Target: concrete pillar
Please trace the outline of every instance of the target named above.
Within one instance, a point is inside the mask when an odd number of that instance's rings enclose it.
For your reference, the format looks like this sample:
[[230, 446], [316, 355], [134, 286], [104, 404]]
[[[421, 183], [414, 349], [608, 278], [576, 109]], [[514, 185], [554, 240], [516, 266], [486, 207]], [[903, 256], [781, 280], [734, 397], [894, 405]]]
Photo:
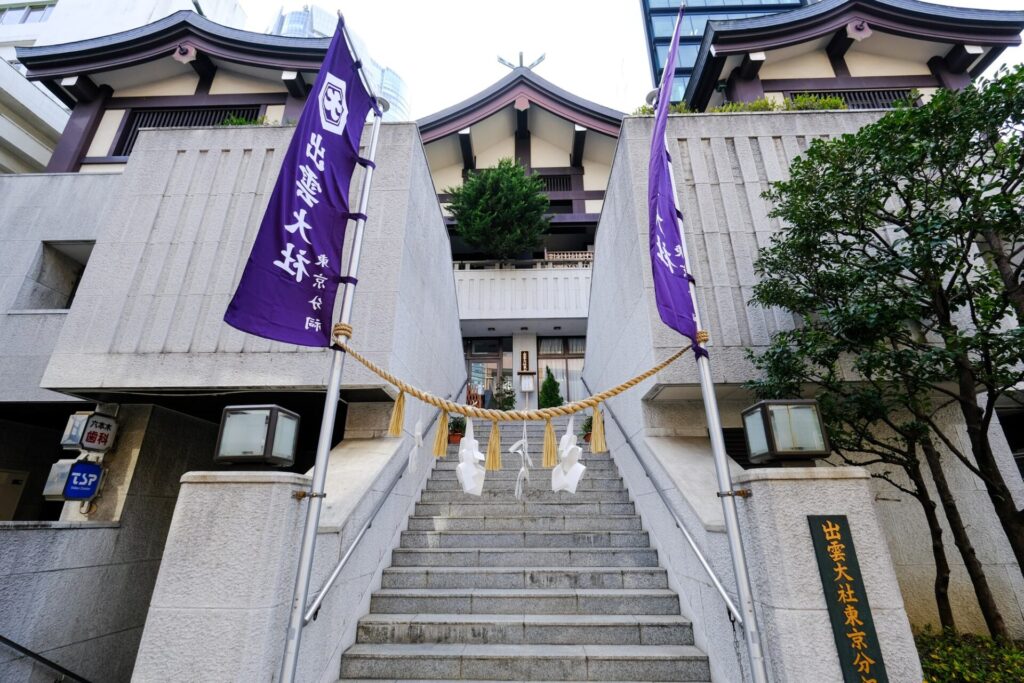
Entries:
[[537, 399], [539, 390], [540, 380], [535, 374], [535, 390], [527, 394], [520, 391], [521, 381], [519, 374], [521, 367], [521, 355], [524, 350], [528, 353], [529, 361], [529, 370], [535, 373], [537, 372], [537, 335], [533, 333], [518, 333], [513, 335], [513, 381], [516, 392], [517, 409], [534, 409], [537, 405]]
[[197, 680], [212, 681], [271, 681], [277, 675], [282, 654], [288, 612], [293, 590], [298, 547], [306, 506], [292, 494], [310, 488], [310, 476], [279, 472], [244, 471], [240, 472], [195, 472], [184, 474], [132, 677], [136, 681]]
[[853, 467], [792, 468], [747, 470], [733, 478], [737, 489], [749, 488], [751, 495], [738, 503], [743, 541], [747, 554], [763, 642], [772, 680], [778, 683], [789, 681], [814, 681], [818, 683], [840, 683], [844, 681], [808, 522], [809, 515], [845, 515], [859, 564], [861, 586], [867, 596], [888, 678], [891, 683], [918, 683], [924, 678], [884, 534], [874, 509], [874, 497], [869, 487], [870, 475], [866, 469]]

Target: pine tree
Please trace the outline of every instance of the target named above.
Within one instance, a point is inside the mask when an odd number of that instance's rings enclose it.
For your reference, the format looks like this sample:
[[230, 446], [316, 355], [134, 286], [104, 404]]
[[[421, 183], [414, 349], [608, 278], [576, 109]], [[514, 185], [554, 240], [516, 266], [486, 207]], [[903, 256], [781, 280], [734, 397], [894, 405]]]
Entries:
[[467, 243], [490, 257], [503, 261], [518, 258], [538, 247], [548, 230], [549, 221], [546, 216], [549, 206], [543, 183], [538, 175], [527, 175], [524, 168], [511, 159], [501, 159], [497, 167], [471, 172], [461, 187], [446, 189], [452, 195], [448, 209], [456, 220], [456, 231]]
[[538, 401], [539, 408], [557, 407], [563, 405], [563, 400], [560, 394], [560, 385], [551, 372], [550, 368], [546, 368], [546, 376], [542, 384]]

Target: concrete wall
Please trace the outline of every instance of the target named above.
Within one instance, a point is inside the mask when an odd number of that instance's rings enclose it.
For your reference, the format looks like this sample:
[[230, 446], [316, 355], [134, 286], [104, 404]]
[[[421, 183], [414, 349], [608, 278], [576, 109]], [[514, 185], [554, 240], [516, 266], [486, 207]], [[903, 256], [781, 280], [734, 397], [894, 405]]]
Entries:
[[[753, 401], [739, 386], [756, 373], [745, 357], [746, 349], [765, 347], [773, 333], [795, 325], [792, 315], [748, 306], [756, 280], [752, 261], [779, 227], [760, 195], [772, 181], [785, 178], [789, 161], [806, 149], [811, 139], [851, 132], [877, 118], [877, 112], [726, 114], [670, 117], [668, 132], [670, 148], [704, 328], [711, 332], [712, 367], [724, 426], [739, 427], [739, 411]], [[687, 355], [645, 383], [608, 403], [622, 424], [625, 435], [612, 424], [608, 441], [683, 600], [684, 612], [696, 620], [695, 637], [704, 648], [730, 633], [722, 606], [666, 512], [624, 441], [628, 434], [652, 468], [656, 486], [667, 491], [676, 510], [729, 586], [731, 571], [721, 532], [721, 513], [714, 495], [711, 458], [694, 363]], [[641, 372], [680, 347], [684, 340], [660, 322], [654, 302], [647, 231], [646, 180], [652, 117], [624, 120], [595, 247], [585, 378], [595, 392]], [[931, 555], [926, 527], [917, 502], [878, 480], [872, 482], [878, 516], [882, 521], [912, 624], [918, 628], [934, 619]], [[1007, 620], [1016, 634], [1023, 633], [1021, 578], [982, 487], [962, 466], [949, 462], [950, 476]], [[954, 571], [951, 593], [961, 629], [983, 630], [971, 586], [951, 540], [947, 549]], [[709, 650], [713, 671], [724, 680], [736, 680], [738, 662], [732, 648], [717, 645]], [[1020, 496], [1022, 485], [997, 424], [991, 434], [1014, 494]], [[966, 442], [959, 426], [955, 437]]]
[[[48, 192], [56, 211], [73, 211], [71, 200], [92, 184], [106, 183], [117, 192], [99, 193], [106, 221], [94, 231], [95, 249], [41, 384], [64, 390], [87, 388], [268, 387], [319, 389], [325, 384], [329, 365], [326, 351], [271, 342], [241, 333], [221, 321], [247, 257], [293, 127], [220, 127], [142, 132], [122, 177], [73, 176], [73, 189], [54, 184], [55, 175], [39, 178], [39, 193]], [[457, 318], [448, 242], [416, 129], [413, 124], [385, 124], [382, 129], [353, 320], [356, 346], [374, 360], [399, 371], [423, 354], [444, 358], [454, 338], [446, 323]], [[348, 386], [379, 386], [383, 383], [354, 362], [346, 364], [344, 382]], [[455, 383], [434, 364], [436, 391]]]
[[[209, 466], [216, 435], [216, 425], [152, 406], [123, 406], [120, 418], [124, 427], [115, 450], [106, 456], [112, 461], [136, 456], [138, 462], [122, 503], [118, 521], [10, 522], [0, 524], [0, 633], [88, 679], [98, 681], [125, 681], [130, 677], [178, 490], [178, 479], [186, 470]], [[4, 649], [0, 653], [0, 680], [16, 683], [40, 680], [49, 671]]]
[[[109, 204], [119, 192], [122, 177], [114, 175], [42, 174], [36, 175], [0, 176], [0, 377], [5, 378], [0, 390], [0, 401], [68, 400], [67, 396], [39, 388], [43, 372], [68, 314], [68, 310], [20, 310], [19, 295], [32, 278], [45, 241], [92, 241], [107, 227]], [[83, 273], [80, 287], [88, 288], [97, 275], [90, 262]]]
[[538, 318], [586, 318], [589, 306], [590, 267], [570, 267], [569, 268], [491, 269], [458, 270], [454, 272], [458, 293], [461, 320], [482, 320], [509, 319], [528, 320]]

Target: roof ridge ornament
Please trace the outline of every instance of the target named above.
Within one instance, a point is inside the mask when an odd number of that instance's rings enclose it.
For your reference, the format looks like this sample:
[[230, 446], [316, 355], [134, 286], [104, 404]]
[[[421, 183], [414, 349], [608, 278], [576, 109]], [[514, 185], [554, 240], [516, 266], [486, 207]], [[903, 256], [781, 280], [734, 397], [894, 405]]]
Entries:
[[546, 59], [546, 53], [542, 53], [538, 58], [528, 65], [524, 66], [524, 54], [521, 50], [519, 53], [519, 62], [518, 66], [498, 55], [497, 60], [499, 63], [513, 70], [520, 68], [524, 68], [532, 70]]

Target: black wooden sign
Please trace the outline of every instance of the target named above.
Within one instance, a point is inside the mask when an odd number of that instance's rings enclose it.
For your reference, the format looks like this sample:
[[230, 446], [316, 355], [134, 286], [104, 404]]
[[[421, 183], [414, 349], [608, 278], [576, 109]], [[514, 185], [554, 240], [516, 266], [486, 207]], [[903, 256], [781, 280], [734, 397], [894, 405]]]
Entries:
[[845, 683], [888, 683], [879, 643], [872, 618], [868, 598], [846, 515], [810, 515], [808, 519], [814, 549]]

